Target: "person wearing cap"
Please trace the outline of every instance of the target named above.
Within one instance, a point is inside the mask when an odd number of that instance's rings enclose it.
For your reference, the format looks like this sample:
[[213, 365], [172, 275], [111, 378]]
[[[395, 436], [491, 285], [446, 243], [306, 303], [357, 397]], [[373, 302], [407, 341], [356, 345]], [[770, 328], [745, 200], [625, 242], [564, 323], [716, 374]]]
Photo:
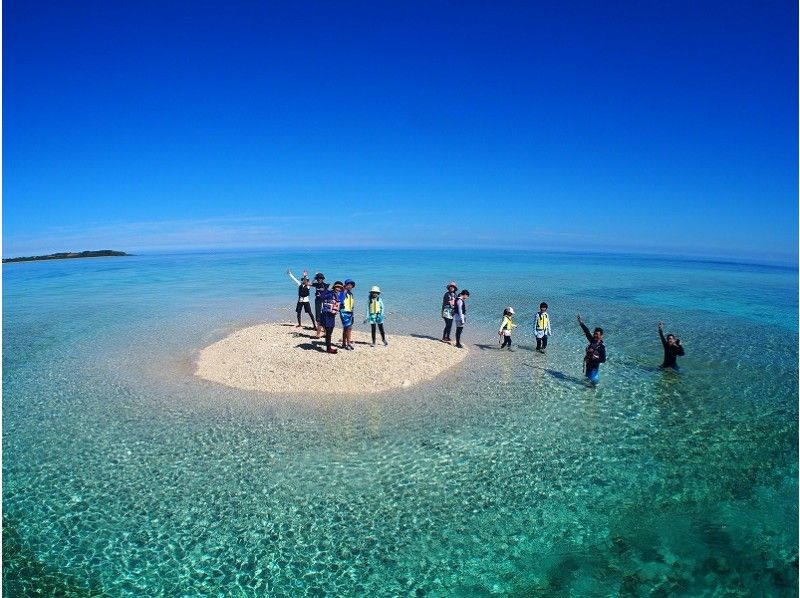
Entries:
[[376, 340], [376, 327], [379, 329], [384, 346], [388, 345], [385, 334], [384, 325], [384, 304], [381, 296], [381, 289], [377, 286], [373, 286], [370, 290], [367, 309], [367, 318], [366, 322], [370, 322], [372, 341], [371, 346], [375, 348]]
[[454, 280], [447, 285], [447, 289], [442, 301], [442, 317], [445, 321], [445, 325], [442, 338], [442, 342], [451, 343], [450, 335], [455, 315], [455, 306], [457, 298], [457, 286]]
[[512, 307], [508, 307], [504, 310], [499, 334], [503, 339], [501, 349], [507, 347], [509, 351], [513, 351], [511, 344], [511, 335], [512, 329], [516, 326], [513, 322], [514, 310]]
[[329, 284], [325, 282], [325, 277], [323, 273], [317, 272], [315, 275], [314, 280], [311, 284], [315, 289], [315, 312], [317, 324], [316, 334], [316, 338], [320, 338], [323, 329], [322, 314], [322, 293], [329, 288]]
[[339, 300], [341, 305], [340, 312], [340, 316], [343, 328], [342, 344], [342, 348], [346, 350], [353, 350], [352, 337], [353, 315], [355, 304], [354, 296], [352, 290], [356, 285], [352, 279], [346, 279], [344, 283], [344, 290], [340, 291]]
[[322, 305], [321, 310], [321, 317], [320, 321], [325, 330], [326, 351], [331, 354], [335, 354], [339, 351], [332, 345], [332, 334], [335, 327], [336, 315], [338, 313], [340, 304], [339, 299], [339, 293], [343, 288], [343, 283], [339, 281], [335, 281], [333, 288], [326, 288], [322, 291], [321, 296]]
[[298, 300], [296, 306], [297, 323], [296, 328], [301, 328], [301, 313], [303, 310], [308, 314], [312, 321], [312, 328], [317, 329], [317, 326], [315, 318], [311, 311], [309, 299], [310, 291], [310, 284], [307, 271], [303, 271], [301, 280], [298, 280], [288, 268], [287, 273], [292, 280], [298, 285]]

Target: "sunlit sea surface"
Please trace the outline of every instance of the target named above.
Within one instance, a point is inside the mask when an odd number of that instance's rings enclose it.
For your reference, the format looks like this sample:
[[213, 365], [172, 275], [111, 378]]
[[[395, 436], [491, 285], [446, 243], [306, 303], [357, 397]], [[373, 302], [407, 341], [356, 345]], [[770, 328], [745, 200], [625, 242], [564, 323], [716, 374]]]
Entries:
[[[203, 253], [8, 264], [3, 267], [3, 582], [7, 596], [49, 595], [168, 596], [413, 596], [796, 595], [798, 580], [798, 281], [795, 269], [636, 257], [486, 251], [482, 252], [340, 251]], [[355, 278], [359, 312], [371, 284], [382, 286], [388, 333], [441, 337], [440, 301], [447, 280], [471, 291], [465, 335], [469, 359], [437, 381], [405, 391], [351, 398], [327, 396], [325, 368], [307, 382], [305, 397], [282, 397], [233, 390], [194, 378], [193, 361], [200, 349], [237, 328], [264, 321], [293, 321], [296, 290], [285, 269], [323, 271], [329, 280]], [[578, 310], [590, 326], [603, 326], [609, 357], [597, 388], [585, 386], [580, 368], [585, 342], [575, 321]], [[662, 321], [687, 347], [679, 373], [661, 371], [657, 322]], [[542, 299], [549, 302], [553, 333], [546, 356], [533, 351], [533, 314]], [[515, 352], [499, 351], [497, 332], [506, 305], [516, 308]]]

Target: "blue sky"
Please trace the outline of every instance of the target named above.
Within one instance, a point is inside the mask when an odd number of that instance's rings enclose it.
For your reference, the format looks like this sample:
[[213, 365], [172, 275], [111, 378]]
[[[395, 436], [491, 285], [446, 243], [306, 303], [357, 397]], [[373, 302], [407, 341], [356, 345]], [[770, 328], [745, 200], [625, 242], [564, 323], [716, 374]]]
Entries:
[[339, 246], [485, 247], [648, 252], [796, 261], [797, 241], [797, 2], [575, 2], [571, 3], [207, 2], [74, 2], [6, 0], [3, 5], [3, 256], [103, 248], [139, 251], [200, 247]]

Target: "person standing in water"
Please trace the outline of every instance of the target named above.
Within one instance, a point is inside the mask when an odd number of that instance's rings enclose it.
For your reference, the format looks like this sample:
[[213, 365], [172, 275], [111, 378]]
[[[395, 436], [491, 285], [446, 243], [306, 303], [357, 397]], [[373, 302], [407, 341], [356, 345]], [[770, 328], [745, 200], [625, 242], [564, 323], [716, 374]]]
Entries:
[[307, 271], [303, 271], [301, 280], [297, 280], [289, 268], [286, 272], [292, 280], [298, 285], [298, 300], [296, 306], [297, 323], [296, 328], [301, 328], [301, 313], [303, 310], [308, 314], [312, 321], [312, 328], [316, 329], [317, 326], [314, 314], [311, 312], [309, 299], [310, 293], [310, 284]]
[[549, 335], [552, 335], [548, 311], [548, 304], [544, 302], [540, 303], [540, 308], [535, 317], [535, 322], [534, 335], [536, 339], [536, 352], [544, 353], [546, 349]]
[[376, 346], [376, 326], [379, 330], [384, 346], [388, 345], [385, 334], [384, 325], [384, 304], [381, 295], [381, 289], [377, 286], [373, 286], [370, 290], [367, 308], [367, 321], [371, 326], [372, 347]]
[[671, 368], [678, 371], [677, 356], [684, 356], [685, 352], [680, 341], [674, 334], [670, 333], [665, 336], [663, 332], [663, 323], [659, 322], [658, 327], [658, 331], [664, 352], [664, 359], [661, 368]]
[[457, 298], [457, 286], [455, 281], [451, 281], [448, 285], [442, 301], [442, 317], [445, 321], [445, 325], [442, 338], [442, 342], [450, 343], [451, 341], [450, 335], [455, 315], [455, 306]]
[[516, 326], [513, 322], [514, 310], [512, 307], [508, 307], [504, 310], [499, 335], [503, 337], [503, 341], [500, 347], [502, 349], [507, 347], [509, 351], [513, 351], [511, 344], [511, 335], [512, 329]]
[[586, 378], [593, 384], [599, 383], [599, 368], [600, 364], [606, 361], [606, 350], [603, 341], [603, 329], [597, 326], [591, 334], [579, 314], [577, 314], [577, 320], [583, 332], [590, 344], [587, 348], [584, 358], [584, 369]]
[[456, 325], [456, 348], [463, 348], [461, 341], [461, 335], [466, 321], [465, 317], [466, 311], [466, 300], [470, 295], [468, 290], [464, 289], [459, 294], [455, 304], [455, 317], [454, 317]]

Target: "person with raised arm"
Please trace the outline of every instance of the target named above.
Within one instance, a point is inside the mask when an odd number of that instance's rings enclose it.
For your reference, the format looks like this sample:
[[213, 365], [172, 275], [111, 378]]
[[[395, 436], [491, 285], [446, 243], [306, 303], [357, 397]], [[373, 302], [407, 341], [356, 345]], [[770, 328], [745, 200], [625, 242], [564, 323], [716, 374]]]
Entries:
[[300, 281], [293, 274], [291, 269], [287, 269], [287, 273], [292, 280], [298, 285], [298, 298], [296, 308], [297, 323], [296, 328], [301, 328], [301, 312], [304, 310], [312, 320], [312, 328], [317, 329], [317, 324], [314, 315], [311, 310], [309, 297], [311, 287], [307, 271], [303, 271]]
[[597, 326], [591, 334], [589, 329], [583, 321], [580, 314], [577, 314], [577, 320], [584, 334], [589, 342], [584, 358], [584, 370], [586, 378], [593, 384], [599, 383], [599, 366], [606, 361], [606, 349], [603, 340], [603, 329]]
[[674, 334], [670, 333], [665, 336], [663, 332], [663, 323], [659, 322], [658, 327], [658, 331], [664, 352], [664, 359], [661, 368], [671, 368], [678, 371], [677, 356], [684, 356], [685, 352], [680, 341]]

